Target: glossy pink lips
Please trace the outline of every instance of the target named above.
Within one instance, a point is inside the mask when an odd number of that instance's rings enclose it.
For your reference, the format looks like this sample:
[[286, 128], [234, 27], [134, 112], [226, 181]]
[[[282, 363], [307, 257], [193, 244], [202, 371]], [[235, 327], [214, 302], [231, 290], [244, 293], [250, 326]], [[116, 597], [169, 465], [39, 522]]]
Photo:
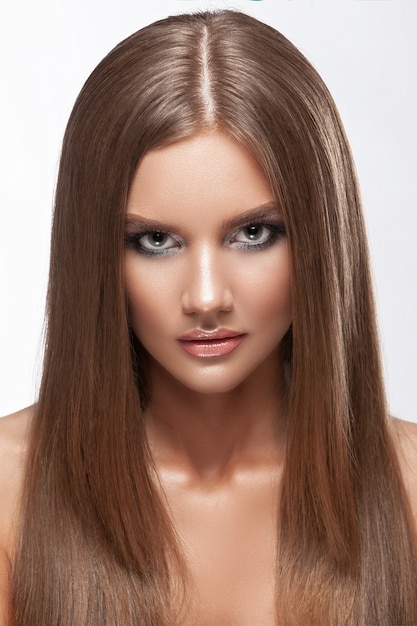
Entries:
[[192, 331], [179, 338], [179, 343], [186, 352], [193, 356], [203, 358], [210, 358], [223, 356], [231, 352], [243, 342], [246, 334], [239, 333], [226, 329], [222, 329], [214, 332], [208, 332], [197, 330]]

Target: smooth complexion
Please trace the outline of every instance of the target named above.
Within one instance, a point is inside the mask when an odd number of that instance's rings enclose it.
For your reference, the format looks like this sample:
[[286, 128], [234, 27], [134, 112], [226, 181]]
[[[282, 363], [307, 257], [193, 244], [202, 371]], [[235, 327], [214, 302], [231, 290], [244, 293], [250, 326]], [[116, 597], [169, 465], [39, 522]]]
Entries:
[[145, 416], [154, 460], [176, 529], [182, 541], [194, 591], [186, 595], [191, 604], [187, 624], [229, 624], [269, 626], [274, 623], [277, 497], [283, 457], [283, 416], [281, 407], [279, 343], [291, 324], [291, 267], [289, 249], [280, 208], [261, 169], [247, 149], [223, 132], [212, 131], [148, 152], [138, 166], [127, 201], [125, 275], [131, 327], [149, 354], [150, 400]]
[[131, 324], [134, 331], [151, 356], [151, 369], [158, 372], [159, 386], [167, 376], [195, 392], [207, 394], [233, 392], [254, 377], [263, 377], [266, 370], [276, 370], [278, 344], [291, 324], [290, 269], [289, 253], [283, 221], [267, 180], [250, 153], [230, 137], [220, 132], [210, 132], [149, 152], [139, 165], [131, 187], [127, 205], [126, 240], [126, 280]]

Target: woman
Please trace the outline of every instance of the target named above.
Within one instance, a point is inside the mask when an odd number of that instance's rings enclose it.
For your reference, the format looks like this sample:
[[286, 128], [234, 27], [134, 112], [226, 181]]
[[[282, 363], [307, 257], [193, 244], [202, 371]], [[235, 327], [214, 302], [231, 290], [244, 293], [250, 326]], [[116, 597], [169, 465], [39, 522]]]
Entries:
[[417, 435], [415, 426], [388, 418], [384, 396], [365, 235], [352, 158], [335, 106], [325, 86], [305, 58], [279, 32], [243, 14], [226, 11], [173, 17], [147, 27], [118, 45], [97, 67], [79, 95], [65, 134], [56, 194], [48, 301], [48, 325], [42, 385], [36, 406], [1, 421], [3, 518], [1, 527], [3, 623], [16, 625], [151, 624], [266, 625], [335, 624], [417, 624], [416, 486]]

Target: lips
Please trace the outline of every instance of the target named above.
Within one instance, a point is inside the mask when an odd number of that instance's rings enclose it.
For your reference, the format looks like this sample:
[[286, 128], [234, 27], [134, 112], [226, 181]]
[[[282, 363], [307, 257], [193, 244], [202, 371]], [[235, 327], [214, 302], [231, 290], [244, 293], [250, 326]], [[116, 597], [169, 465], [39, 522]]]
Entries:
[[190, 355], [201, 358], [209, 358], [220, 357], [230, 353], [234, 350], [242, 343], [246, 336], [246, 334], [227, 329], [219, 329], [215, 331], [205, 331], [196, 329], [181, 336], [178, 340], [182, 348]]

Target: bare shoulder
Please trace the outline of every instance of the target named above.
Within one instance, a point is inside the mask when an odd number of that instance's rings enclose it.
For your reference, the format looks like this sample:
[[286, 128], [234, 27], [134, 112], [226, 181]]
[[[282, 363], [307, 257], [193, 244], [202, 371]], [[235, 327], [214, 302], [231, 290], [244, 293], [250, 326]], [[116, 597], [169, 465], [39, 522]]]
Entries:
[[404, 467], [407, 473], [411, 473], [413, 475], [417, 475], [417, 423], [409, 422], [396, 418], [392, 418], [392, 424], [394, 435], [394, 440], [400, 460]]
[[0, 549], [0, 626], [6, 626], [9, 624], [10, 616], [9, 585], [10, 561], [4, 549]]
[[409, 497], [412, 510], [417, 523], [417, 423], [409, 422], [395, 418], [392, 421], [394, 440], [401, 469], [404, 481]]
[[7, 453], [7, 452], [22, 448], [26, 441], [26, 436], [34, 411], [34, 406], [30, 406], [12, 414], [0, 418], [0, 447], [1, 453]]
[[0, 502], [2, 503], [0, 517], [0, 546], [7, 549], [11, 540], [13, 521], [22, 484], [28, 437], [28, 431], [33, 413], [33, 407], [29, 407], [0, 419]]
[[0, 512], [0, 626], [9, 624], [9, 582], [10, 568], [16, 522], [17, 509], [22, 485], [27, 445], [27, 435], [34, 408], [30, 407], [0, 419], [0, 501], [1, 505]]

